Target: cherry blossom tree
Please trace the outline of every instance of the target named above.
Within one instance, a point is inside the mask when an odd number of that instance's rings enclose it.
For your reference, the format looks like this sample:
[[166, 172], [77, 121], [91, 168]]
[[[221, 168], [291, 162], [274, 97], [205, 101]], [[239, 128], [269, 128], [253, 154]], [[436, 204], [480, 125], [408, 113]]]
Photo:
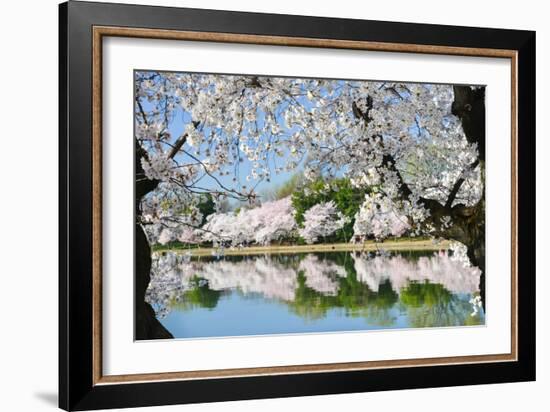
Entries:
[[[378, 239], [382, 239], [391, 236], [400, 236], [410, 227], [407, 216], [402, 215], [396, 207], [391, 199], [383, 196], [378, 193], [365, 195], [365, 200], [355, 217], [354, 230], [354, 240], [358, 239], [363, 239], [369, 235], [373, 235]], [[419, 215], [412, 215], [410, 219], [424, 219], [424, 214]]]
[[279, 200], [265, 203], [259, 208], [252, 210], [257, 210], [256, 218], [262, 222], [261, 226], [259, 227], [254, 236], [254, 241], [259, 244], [268, 244], [273, 241], [284, 239], [293, 236], [297, 228], [296, 222], [294, 218], [294, 213], [290, 196]]
[[[278, 173], [302, 170], [306, 179], [330, 179], [343, 176], [349, 178], [356, 187], [377, 187], [380, 200], [387, 197], [396, 216], [405, 217], [410, 232], [455, 240], [466, 246], [469, 260], [482, 271], [480, 284], [484, 298], [484, 233], [485, 89], [481, 87], [384, 82], [288, 78], [241, 75], [226, 75], [138, 71], [135, 76], [136, 210], [136, 256], [149, 255], [149, 246], [142, 227], [156, 220], [171, 220], [174, 216], [190, 225], [194, 224], [197, 207], [193, 196], [210, 193], [216, 203], [231, 199], [253, 205], [258, 202], [257, 186], [262, 182], [268, 182]], [[147, 284], [149, 280], [150, 259], [137, 257], [137, 275]], [[144, 288], [138, 287], [136, 301], [143, 301]], [[147, 212], [150, 203], [163, 213]], [[250, 164], [244, 177], [239, 164]]]
[[344, 227], [348, 220], [336, 207], [333, 201], [316, 204], [305, 212], [304, 217], [305, 218], [303, 227], [298, 230], [299, 234], [308, 244], [312, 244], [322, 238], [328, 237]]
[[242, 209], [236, 214], [231, 212], [227, 213], [217, 213], [209, 216], [205, 225], [195, 231], [203, 241], [211, 242], [215, 245], [226, 244], [233, 246], [240, 246], [252, 243], [266, 245], [274, 241], [290, 237], [294, 234], [296, 228], [291, 201], [289, 197], [274, 201], [266, 202], [259, 206], [251, 209]]

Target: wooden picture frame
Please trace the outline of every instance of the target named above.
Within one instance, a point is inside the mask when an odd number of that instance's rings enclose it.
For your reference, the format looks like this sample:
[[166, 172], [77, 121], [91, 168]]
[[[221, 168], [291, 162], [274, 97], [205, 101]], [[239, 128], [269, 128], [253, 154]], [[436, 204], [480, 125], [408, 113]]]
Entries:
[[[535, 380], [535, 32], [523, 31], [263, 14], [175, 8], [77, 2], [60, 4], [60, 155], [59, 342], [59, 407], [68, 410], [80, 410], [326, 394]], [[102, 367], [102, 181], [109, 178], [102, 173], [102, 42], [105, 37], [118, 37], [287, 46], [498, 58], [510, 60], [512, 69], [510, 118], [502, 121], [511, 122], [511, 178], [512, 187], [510, 224], [512, 229], [511, 256], [511, 320], [510, 353], [498, 354], [356, 362], [117, 375], [103, 375]]]

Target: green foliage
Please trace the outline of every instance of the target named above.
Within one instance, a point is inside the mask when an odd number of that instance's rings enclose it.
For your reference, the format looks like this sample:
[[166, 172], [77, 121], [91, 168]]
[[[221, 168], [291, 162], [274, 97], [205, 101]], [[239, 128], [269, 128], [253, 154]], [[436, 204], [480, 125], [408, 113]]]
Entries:
[[185, 292], [182, 297], [182, 301], [178, 308], [180, 309], [198, 307], [212, 309], [216, 307], [221, 295], [220, 291], [210, 289], [207, 281], [195, 275], [191, 282], [191, 289]]
[[347, 216], [350, 220], [343, 228], [335, 234], [333, 241], [346, 242], [350, 240], [353, 233], [354, 218], [364, 200], [364, 196], [370, 190], [366, 189], [358, 189], [353, 187], [349, 179], [345, 178], [341, 178], [326, 182], [320, 179], [313, 182], [297, 190], [292, 193], [292, 204], [296, 212], [295, 217], [297, 224], [302, 226], [305, 220], [304, 215], [307, 210], [319, 203], [333, 201], [340, 212]]
[[302, 245], [307, 245], [306, 241], [300, 236], [296, 235], [298, 236], [294, 239], [294, 243], [297, 245], [304, 246]]
[[198, 205], [198, 208], [201, 213], [203, 217], [201, 225], [205, 223], [207, 217], [215, 212], [215, 204], [213, 200], [212, 195], [209, 193], [206, 194], [201, 196], [201, 200]]
[[274, 199], [277, 200], [290, 196], [295, 192], [297, 188], [301, 183], [303, 179], [301, 174], [294, 174], [291, 178], [275, 190]]
[[452, 295], [443, 286], [439, 284], [412, 282], [406, 287], [401, 290], [401, 301], [408, 306], [416, 307], [425, 306], [434, 306], [435, 304], [448, 303], [451, 299]]
[[211, 194], [209, 193], [198, 195], [198, 201], [197, 208], [192, 207], [191, 205], [184, 202], [182, 203], [178, 203], [177, 199], [165, 199], [160, 202], [160, 208], [165, 211], [172, 207], [176, 207], [176, 215], [180, 215], [189, 216], [193, 215], [198, 210], [202, 214], [202, 218], [201, 225], [205, 223], [207, 217], [215, 212], [215, 205]]
[[270, 190], [266, 190], [262, 195], [262, 199], [269, 201], [273, 201], [282, 199], [292, 195], [303, 182], [303, 176], [300, 172], [292, 175], [290, 179], [279, 185]]
[[484, 319], [479, 313], [473, 316], [471, 315], [472, 307], [468, 301], [452, 294], [441, 285], [427, 282], [423, 283], [415, 282], [410, 284], [400, 291], [400, 301], [402, 308], [406, 312], [412, 327], [430, 327], [449, 326], [478, 325], [483, 323]]
[[195, 249], [199, 247], [199, 245], [193, 244], [189, 244], [181, 242], [178, 240], [174, 240], [163, 245], [158, 243], [154, 244], [150, 246], [152, 252], [157, 252], [183, 250]]

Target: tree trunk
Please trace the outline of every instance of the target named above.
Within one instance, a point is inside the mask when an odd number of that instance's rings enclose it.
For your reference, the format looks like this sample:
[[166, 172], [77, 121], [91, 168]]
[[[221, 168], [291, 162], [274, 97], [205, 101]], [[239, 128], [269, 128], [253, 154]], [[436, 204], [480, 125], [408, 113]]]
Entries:
[[172, 334], [159, 322], [155, 315], [153, 308], [145, 300], [145, 294], [150, 281], [151, 259], [151, 249], [144, 231], [142, 227], [139, 223], [139, 217], [141, 213], [139, 205], [143, 196], [152, 191], [158, 186], [159, 182], [147, 179], [141, 166], [141, 157], [146, 154], [136, 140], [135, 160], [136, 180], [136, 198], [135, 211], [136, 215], [135, 232], [135, 324], [135, 338], [139, 340], [162, 339], [173, 338]]
[[479, 284], [480, 295], [482, 300], [482, 305], [485, 312], [485, 299], [486, 295], [485, 284], [485, 280], [486, 276], [485, 271], [485, 250], [484, 239], [476, 244], [468, 246], [468, 250], [467, 254], [472, 264], [476, 266], [481, 270], [481, 274]]
[[[479, 164], [482, 169], [482, 178], [485, 182], [484, 174], [486, 145], [485, 140], [485, 129], [486, 125], [485, 118], [485, 87], [475, 88], [467, 86], [454, 86], [454, 101], [452, 105], [452, 113], [461, 119], [464, 132], [468, 142], [477, 144], [479, 156]], [[481, 271], [479, 287], [483, 307], [485, 311], [485, 282], [486, 278], [485, 265], [485, 197], [483, 193], [482, 199], [474, 207], [468, 208], [459, 204], [451, 209], [457, 218], [457, 222], [466, 236], [463, 240], [456, 238], [468, 247], [467, 255], [473, 265], [478, 267]]]
[[[456, 212], [461, 213], [461, 217], [455, 217], [455, 225], [458, 225], [463, 234], [462, 236], [457, 236], [456, 240], [461, 241], [467, 248], [467, 255], [472, 265], [478, 267], [481, 272], [479, 283], [479, 289], [483, 307], [485, 311], [485, 282], [486, 278], [485, 265], [485, 203], [483, 197], [478, 204], [472, 208], [464, 208], [458, 207]], [[471, 212], [464, 216], [464, 210]]]
[[485, 201], [483, 196], [479, 202], [474, 206], [468, 207], [460, 204], [450, 208], [441, 206], [439, 202], [425, 199], [424, 202], [431, 211], [431, 219], [437, 226], [441, 225], [443, 217], [450, 216], [452, 220], [451, 226], [443, 230], [438, 230], [433, 234], [439, 237], [460, 242], [467, 247], [467, 255], [472, 265], [478, 267], [481, 272], [479, 288], [484, 310], [485, 308]]
[[156, 317], [153, 309], [149, 303], [145, 302], [145, 294], [150, 281], [151, 259], [151, 251], [145, 234], [141, 226], [136, 223], [135, 232], [136, 261], [135, 284], [135, 338], [138, 340], [163, 339], [173, 338], [172, 334], [160, 323]]

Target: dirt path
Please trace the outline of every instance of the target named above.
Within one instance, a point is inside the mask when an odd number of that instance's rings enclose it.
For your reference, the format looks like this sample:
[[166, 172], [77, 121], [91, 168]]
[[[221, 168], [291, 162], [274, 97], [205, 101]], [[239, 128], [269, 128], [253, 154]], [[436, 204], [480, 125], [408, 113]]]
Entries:
[[[344, 243], [305, 245], [285, 245], [255, 246], [239, 248], [224, 248], [224, 255], [253, 255], [276, 254], [289, 254], [315, 252], [359, 251], [374, 251], [378, 250], [397, 251], [435, 251], [448, 249], [450, 242], [445, 240], [436, 244], [431, 240], [390, 240], [383, 242], [378, 242], [370, 241], [358, 244]], [[215, 253], [217, 249], [209, 248], [195, 248], [193, 249], [173, 249], [169, 251], [180, 253], [185, 253], [190, 251], [193, 256], [209, 256]]]

